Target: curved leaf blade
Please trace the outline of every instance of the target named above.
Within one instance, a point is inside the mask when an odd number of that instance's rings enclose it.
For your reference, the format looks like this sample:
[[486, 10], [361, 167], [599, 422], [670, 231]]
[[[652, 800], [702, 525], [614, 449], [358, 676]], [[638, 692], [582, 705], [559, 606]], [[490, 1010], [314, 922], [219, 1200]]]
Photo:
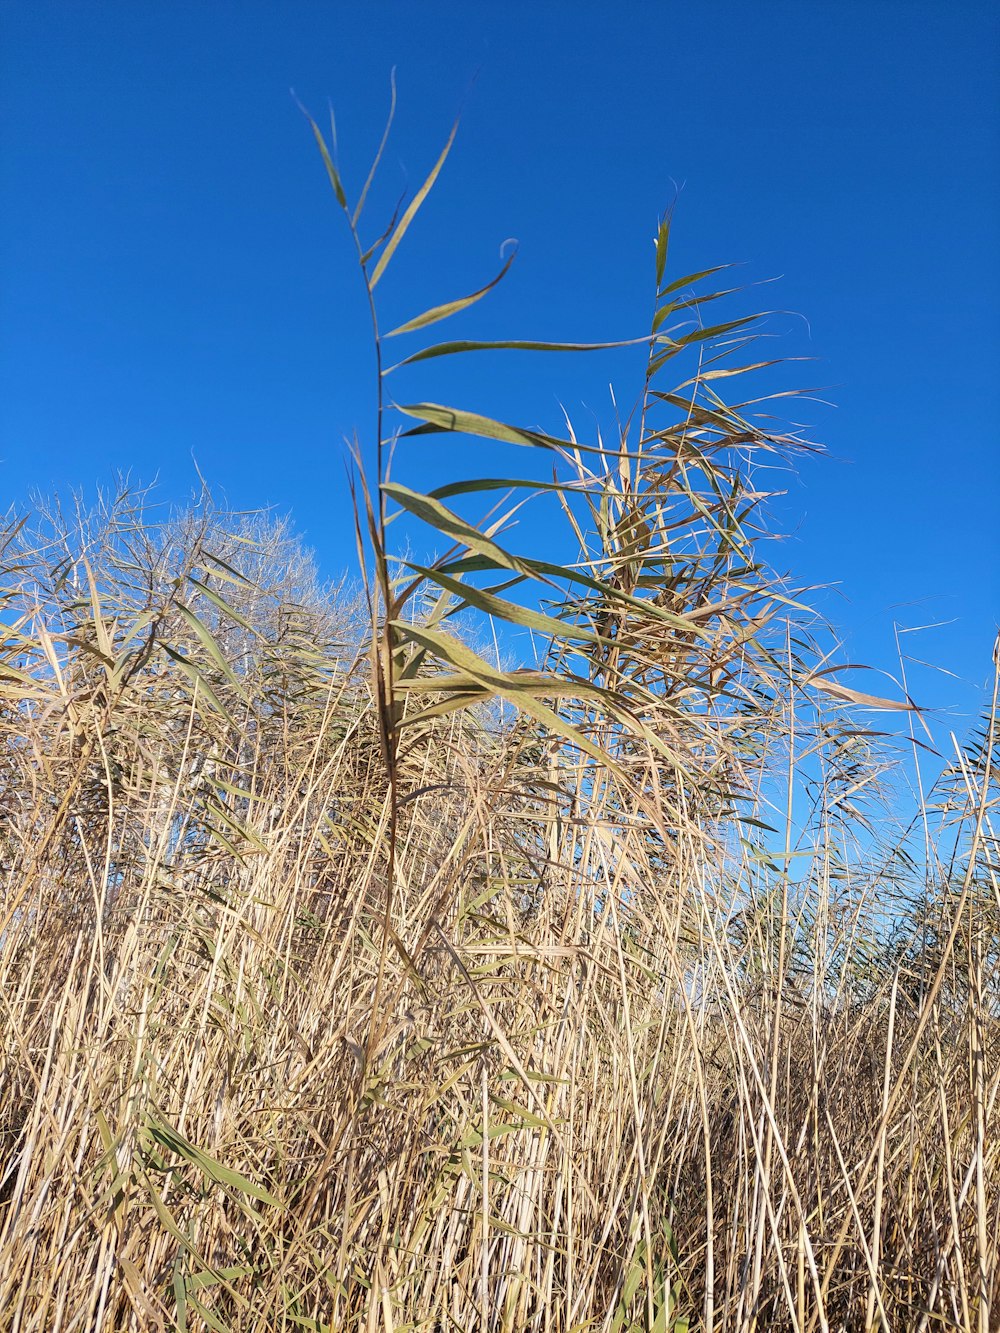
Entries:
[[461, 312], [480, 300], [498, 285], [507, 274], [517, 254], [516, 248], [494, 279], [483, 287], [467, 296], [443, 303], [431, 308], [387, 333], [384, 337], [389, 338], [415, 331], [441, 321]]
[[477, 588], [440, 571], [409, 563], [407, 567], [422, 575], [447, 592], [488, 615], [508, 623], [520, 625], [564, 642], [579, 641], [597, 644], [605, 641], [599, 635], [583, 626], [564, 621], [500, 597], [489, 591]]
[[405, 438], [427, 434], [448, 433], [465, 434], [563, 454], [576, 451], [604, 456], [617, 455], [618, 451], [549, 436], [543, 433], [509, 425], [472, 412], [427, 402], [408, 405], [395, 404], [396, 410], [424, 423], [403, 433]]
[[491, 341], [457, 340], [440, 343], [419, 351], [388, 368], [384, 373], [388, 374], [402, 367], [438, 357], [472, 352], [508, 350], [533, 352], [581, 353], [611, 350], [627, 347], [648, 344], [651, 340], [648, 335], [640, 338], [605, 342], [585, 343], [543, 342], [524, 340], [501, 340]]

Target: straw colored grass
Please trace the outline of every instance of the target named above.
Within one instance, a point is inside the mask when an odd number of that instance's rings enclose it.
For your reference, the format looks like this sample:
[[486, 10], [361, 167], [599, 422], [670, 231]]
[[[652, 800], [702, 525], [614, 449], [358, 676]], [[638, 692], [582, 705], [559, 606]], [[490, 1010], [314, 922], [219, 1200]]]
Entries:
[[[390, 421], [375, 292], [416, 210], [407, 210], [370, 255], [325, 142], [327, 171], [357, 244], [379, 358], [379, 440], [356, 474], [362, 582], [357, 596], [325, 590], [286, 531], [199, 505], [171, 518], [126, 489], [89, 511], [46, 513], [5, 532], [0, 623], [0, 1322], [14, 1330], [527, 1330], [980, 1329], [996, 1328], [1000, 1195], [996, 690], [981, 733], [953, 752], [909, 825], [891, 796], [887, 750], [859, 720], [873, 703], [842, 683], [810, 643], [808, 619], [756, 552], [763, 496], [755, 462], [799, 447], [745, 407], [725, 406], [714, 373], [753, 335], [745, 319], [705, 329], [692, 281], [666, 278], [667, 225], [657, 235], [656, 311], [637, 411], [613, 441], [555, 438], [425, 402]], [[480, 477], [426, 496], [389, 480], [385, 459], [400, 430], [453, 430], [531, 446], [545, 469], [484, 492]], [[474, 513], [498, 494], [550, 505], [566, 526], [566, 563], [557, 567], [507, 547], [509, 510]], [[446, 554], [425, 565], [392, 556], [393, 514], [430, 524]], [[490, 623], [533, 633], [537, 654], [510, 667], [491, 650]], [[676, 357], [691, 363], [669, 391], [659, 378]], [[456, 312], [438, 307], [406, 334]]]

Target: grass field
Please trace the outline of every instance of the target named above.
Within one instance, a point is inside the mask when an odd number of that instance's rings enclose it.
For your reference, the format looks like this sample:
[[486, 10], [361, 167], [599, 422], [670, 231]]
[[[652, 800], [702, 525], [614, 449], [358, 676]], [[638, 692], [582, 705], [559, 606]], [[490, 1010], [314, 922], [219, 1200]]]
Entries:
[[[979, 732], [937, 757], [910, 701], [863, 696], [830, 668], [820, 627], [761, 557], [766, 466], [804, 447], [722, 393], [758, 360], [751, 320], [707, 324], [712, 283], [667, 275], [667, 224], [657, 236], [655, 311], [637, 409], [612, 441], [551, 436], [426, 402], [390, 414], [376, 289], [437, 173], [369, 255], [324, 143], [332, 189], [356, 240], [378, 359], [378, 438], [357, 456], [358, 584], [328, 590], [282, 525], [217, 512], [207, 497], [178, 515], [125, 486], [99, 503], [9, 521], [0, 556], [0, 1031], [0, 1322], [15, 1330], [607, 1330], [996, 1329], [1000, 1170], [996, 687]], [[543, 470], [495, 484], [478, 477], [425, 495], [388, 479], [387, 453], [400, 428], [526, 445]], [[566, 535], [561, 565], [510, 545], [511, 511], [545, 504]], [[438, 556], [423, 565], [392, 540], [394, 514], [430, 526]], [[439, 306], [398, 333], [418, 335], [483, 294]], [[931, 774], [909, 809], [894, 774]], [[535, 656], [511, 661], [514, 631], [531, 631]]]

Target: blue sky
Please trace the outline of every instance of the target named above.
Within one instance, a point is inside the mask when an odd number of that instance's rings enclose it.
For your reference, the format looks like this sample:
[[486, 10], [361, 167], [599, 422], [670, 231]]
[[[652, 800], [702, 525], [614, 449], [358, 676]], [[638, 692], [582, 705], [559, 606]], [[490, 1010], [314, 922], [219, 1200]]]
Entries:
[[[517, 237], [519, 257], [498, 296], [453, 326], [455, 335], [584, 340], [638, 336], [648, 328], [657, 214], [674, 202], [673, 274], [733, 261], [750, 289], [730, 313], [777, 307], [768, 354], [816, 359], [787, 366], [765, 388], [822, 388], [821, 399], [788, 408], [830, 454], [804, 463], [773, 511], [789, 538], [769, 555], [798, 582], [838, 585], [821, 603], [840, 625], [849, 658], [894, 670], [893, 623], [952, 622], [908, 640], [916, 655], [956, 675], [913, 667], [912, 689], [961, 733], [982, 698], [998, 611], [998, 390], [1000, 13], [990, 4], [831, 0], [796, 3], [288, 3], [3, 2], [0, 63], [0, 498], [22, 504], [31, 492], [110, 483], [117, 469], [159, 481], [163, 499], [182, 499], [197, 484], [193, 461], [233, 506], [289, 512], [331, 576], [354, 560], [342, 437], [370, 433], [372, 368], [363, 301], [350, 247], [294, 93], [316, 113], [334, 103], [347, 186], [358, 188], [382, 129], [393, 66], [400, 87], [397, 126], [370, 210], [372, 225], [427, 173], [459, 110], [462, 124], [451, 160], [383, 283], [387, 323], [478, 286], [495, 272], [501, 242]], [[580, 429], [609, 417], [608, 383], [631, 402], [640, 366], [629, 352], [590, 358], [489, 358], [412, 374], [399, 397], [445, 401], [558, 431], [563, 403]], [[434, 448], [399, 459], [411, 485], [498, 470], [494, 460]]]

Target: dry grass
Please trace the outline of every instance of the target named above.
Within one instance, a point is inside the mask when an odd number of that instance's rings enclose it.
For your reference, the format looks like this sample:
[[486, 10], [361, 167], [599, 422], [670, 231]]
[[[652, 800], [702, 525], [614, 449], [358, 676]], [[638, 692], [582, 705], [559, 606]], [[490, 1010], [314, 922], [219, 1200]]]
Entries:
[[[996, 1328], [1000, 1158], [995, 706], [902, 831], [879, 796], [886, 756], [851, 711], [859, 699], [816, 670], [797, 612], [752, 550], [760, 502], [747, 454], [791, 447], [719, 400], [705, 355], [677, 390], [661, 393], [654, 378], [671, 357], [745, 340], [745, 322], [703, 330], [697, 300], [663, 288], [666, 230], [659, 235], [657, 316], [635, 432], [613, 443], [525, 438], [554, 465], [573, 554], [557, 569], [504, 548], [502, 513], [475, 525], [445, 506], [474, 485], [426, 497], [387, 482], [382, 455], [393, 438], [380, 405], [376, 498], [358, 490], [366, 588], [356, 607], [323, 591], [284, 534], [198, 508], [161, 522], [137, 496], [8, 532], [3, 553], [0, 994], [0, 1308], [4, 1328], [23, 1330], [650, 1330]], [[534, 662], [506, 671], [449, 628], [458, 610], [531, 628], [549, 644]], [[428, 568], [391, 562], [386, 525], [396, 503], [456, 544]], [[514, 429], [422, 404], [409, 421], [509, 440]], [[383, 273], [358, 243], [368, 293]]]

